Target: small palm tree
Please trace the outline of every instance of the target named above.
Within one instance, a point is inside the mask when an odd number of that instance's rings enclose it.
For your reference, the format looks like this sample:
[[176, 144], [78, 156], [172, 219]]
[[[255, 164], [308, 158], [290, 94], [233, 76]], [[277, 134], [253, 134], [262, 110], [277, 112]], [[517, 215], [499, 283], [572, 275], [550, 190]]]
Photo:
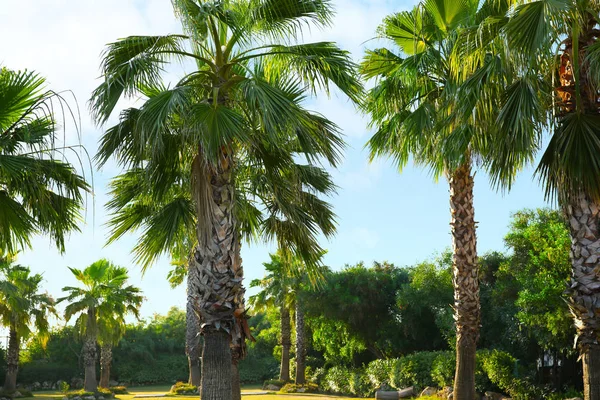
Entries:
[[286, 382], [290, 380], [290, 360], [291, 338], [291, 327], [290, 310], [293, 306], [293, 300], [291, 288], [291, 280], [281, 259], [280, 255], [270, 254], [270, 262], [262, 264], [268, 274], [262, 279], [255, 279], [250, 283], [250, 287], [260, 287], [261, 291], [249, 298], [250, 304], [255, 311], [265, 310], [271, 308], [279, 308], [281, 329], [280, 334], [282, 351], [279, 380]]
[[570, 307], [577, 331], [576, 342], [583, 365], [584, 396], [586, 400], [599, 400], [600, 395], [600, 276], [598, 272], [600, 263], [600, 161], [600, 102], [597, 95], [600, 88], [600, 4], [596, 1], [532, 1], [518, 6], [510, 16], [504, 30], [512, 55], [521, 63], [521, 67], [541, 78], [539, 90], [531, 91], [526, 101], [544, 103], [546, 113], [536, 120], [551, 132], [551, 137], [540, 161], [537, 171], [549, 197], [558, 199], [569, 223], [571, 238], [572, 279], [568, 290], [570, 294]]
[[[508, 57], [502, 52], [501, 40], [497, 34], [512, 1], [464, 1], [424, 0], [411, 11], [401, 12], [388, 16], [378, 30], [380, 37], [391, 42], [397, 48], [369, 50], [360, 68], [364, 77], [377, 79], [364, 104], [365, 109], [372, 119], [376, 132], [369, 142], [372, 157], [391, 156], [401, 169], [412, 158], [417, 164], [429, 167], [435, 177], [446, 176], [450, 186], [451, 227], [453, 251], [457, 365], [454, 387], [454, 397], [469, 400], [475, 398], [475, 350], [479, 335], [480, 313], [476, 234], [473, 199], [474, 175], [473, 164], [490, 173], [494, 185], [509, 188], [518, 170], [526, 163], [531, 161], [538, 144], [534, 123], [519, 117], [532, 110], [539, 111], [537, 103], [522, 103], [523, 96], [533, 87], [531, 81], [517, 73]], [[499, 96], [505, 90], [508, 96]]]
[[55, 302], [48, 294], [40, 293], [43, 277], [39, 274], [31, 274], [30, 268], [15, 264], [15, 257], [9, 256], [0, 256], [0, 287], [4, 290], [0, 291], [0, 322], [9, 329], [9, 340], [7, 356], [7, 371], [3, 391], [8, 392], [16, 390], [19, 356], [21, 342], [29, 337], [34, 327], [38, 333], [38, 337], [42, 339], [42, 345], [48, 337], [49, 322], [48, 318], [50, 314], [57, 315], [54, 306]]
[[[244, 227], [237, 217], [245, 205], [236, 198], [237, 177], [246, 173], [242, 166], [271, 175], [274, 181], [281, 165], [292, 163], [296, 155], [306, 156], [309, 161], [322, 157], [335, 165], [341, 143], [336, 127], [323, 117], [301, 107], [305, 91], [328, 90], [333, 84], [357, 101], [362, 89], [348, 54], [331, 43], [296, 44], [303, 25], [312, 23], [321, 26], [331, 21], [330, 1], [316, 0], [241, 0], [211, 1], [173, 0], [174, 10], [182, 22], [186, 35], [131, 37], [110, 44], [103, 61], [104, 80], [92, 95], [91, 106], [99, 122], [105, 122], [122, 96], [155, 93], [138, 109], [129, 109], [122, 113], [121, 124], [104, 135], [99, 154], [101, 164], [113, 155], [126, 167], [137, 167], [146, 158], [145, 166], [158, 193], [170, 188], [172, 165], [189, 159], [193, 167], [188, 170], [196, 213], [196, 246], [192, 259], [197, 273], [190, 287], [201, 317], [204, 340], [202, 397], [206, 400], [232, 400], [230, 341], [239, 342], [236, 318], [236, 307], [243, 292], [239, 251], [240, 235]], [[314, 256], [318, 224], [309, 224], [311, 230], [298, 232], [307, 226], [305, 213], [282, 209], [282, 204], [276, 204], [260, 233], [268, 235], [276, 231], [287, 233], [276, 237], [281, 247], [294, 249], [308, 259]], [[169, 89], [160, 84], [160, 74], [166, 61], [183, 59], [194, 61], [196, 68]], [[301, 199], [303, 203], [317, 202], [316, 195]], [[282, 193], [288, 190], [284, 183], [275, 188]], [[262, 208], [263, 204], [247, 208], [251, 211]], [[292, 239], [301, 237], [313, 239], [301, 242]]]
[[[100, 379], [99, 386], [103, 388], [108, 388], [109, 386], [111, 365], [112, 361], [112, 348], [117, 345], [124, 335], [126, 331], [126, 324], [125, 317], [129, 314], [139, 320], [139, 310], [144, 300], [139, 289], [132, 286], [124, 286], [124, 281], [119, 289], [107, 295], [102, 303], [98, 308], [98, 342], [100, 346]], [[115, 268], [114, 274], [122, 273]]]
[[70, 232], [79, 230], [77, 226], [83, 201], [82, 193], [90, 190], [85, 181], [68, 163], [61, 160], [66, 149], [54, 147], [58, 138], [57, 125], [52, 111], [68, 106], [57, 92], [44, 89], [45, 80], [33, 72], [23, 71], [13, 71], [6, 68], [0, 68], [0, 250], [6, 254], [12, 253], [29, 246], [31, 236], [40, 233], [49, 235], [54, 241], [60, 251], [64, 251], [65, 235]]
[[[103, 259], [95, 262], [83, 270], [69, 268], [82, 287], [65, 287], [61, 290], [69, 295], [57, 300], [69, 302], [65, 308], [65, 320], [69, 321], [72, 317], [77, 316], [76, 324], [84, 336], [83, 354], [85, 373], [84, 390], [92, 392], [97, 391], [96, 368], [97, 357], [96, 350], [99, 334], [104, 329], [109, 329], [111, 324], [119, 324], [121, 319], [126, 313], [130, 312], [136, 315], [142, 300], [139, 289], [132, 286], [124, 286], [128, 278], [127, 269], [117, 266], [107, 260]], [[112, 337], [105, 330], [101, 335], [103, 342]]]

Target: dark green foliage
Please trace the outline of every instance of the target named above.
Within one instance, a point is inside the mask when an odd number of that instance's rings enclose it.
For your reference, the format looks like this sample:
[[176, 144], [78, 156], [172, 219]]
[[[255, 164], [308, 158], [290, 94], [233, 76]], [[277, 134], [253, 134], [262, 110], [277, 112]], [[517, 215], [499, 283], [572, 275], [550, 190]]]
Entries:
[[180, 395], [193, 395], [198, 393], [198, 387], [184, 382], [179, 381], [174, 384], [171, 388], [170, 392], [171, 394]]
[[257, 341], [253, 343], [248, 343], [248, 353], [245, 359], [239, 363], [240, 380], [242, 384], [262, 382], [270, 380], [278, 375], [279, 367], [279, 360], [274, 355], [274, 349], [277, 348], [277, 336], [278, 326], [274, 327], [273, 324], [278, 321], [276, 313], [268, 315], [264, 313], [260, 313], [249, 319], [249, 325], [252, 330]]
[[269, 385], [277, 386], [279, 387], [283, 387], [286, 383], [286, 382], [276, 379], [268, 379], [263, 382], [263, 386], [262, 388], [266, 390]]
[[14, 393], [18, 392], [22, 395], [18, 398], [23, 397], [34, 397], [31, 391], [21, 388], [17, 389], [19, 390], [11, 391], [5, 391], [0, 389], [0, 397], [10, 398], [12, 399], [18, 397], [14, 397]]
[[281, 388], [280, 392], [283, 393], [318, 393], [319, 389], [318, 385], [314, 383], [309, 383], [298, 385], [294, 383], [287, 383]]

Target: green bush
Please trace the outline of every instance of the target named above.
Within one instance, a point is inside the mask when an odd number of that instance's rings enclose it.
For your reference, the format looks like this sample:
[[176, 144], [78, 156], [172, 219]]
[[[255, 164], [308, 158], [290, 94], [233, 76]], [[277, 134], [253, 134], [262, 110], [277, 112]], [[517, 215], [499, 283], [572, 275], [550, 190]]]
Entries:
[[95, 396], [95, 393], [86, 391], [82, 389], [80, 390], [67, 392], [65, 395], [68, 399], [72, 399], [78, 397], [82, 397], [80, 398], [91, 396]]
[[26, 384], [30, 384], [34, 382], [42, 382], [46, 381], [55, 382], [59, 380], [70, 381], [71, 378], [75, 376], [79, 376], [79, 369], [77, 364], [64, 364], [49, 362], [42, 360], [37, 360], [24, 363], [19, 367], [19, 374], [18, 379], [20, 383]]
[[378, 388], [382, 386], [383, 384], [387, 385], [391, 385], [392, 377], [393, 365], [395, 360], [375, 360], [368, 364], [365, 370], [366, 375], [369, 382], [372, 387]]
[[17, 391], [18, 392], [22, 395], [18, 397], [33, 397], [33, 395], [31, 391], [21, 388], [11, 391], [4, 391], [0, 386], [0, 397], [13, 398], [15, 398], [14, 395]]
[[420, 390], [425, 387], [435, 385], [432, 375], [432, 366], [435, 360], [440, 354], [440, 352], [421, 352], [411, 354], [393, 361], [393, 371], [392, 378], [390, 383], [392, 387], [399, 389], [411, 386], [414, 386], [416, 390]]
[[97, 394], [98, 394], [105, 398], [113, 398], [114, 396], [113, 392], [109, 389], [108, 388], [104, 388], [98, 387], [97, 390]]
[[127, 394], [129, 393], [126, 386], [112, 386], [111, 388], [110, 386], [110, 391], [114, 394]]
[[280, 392], [283, 393], [318, 393], [319, 391], [318, 385], [313, 383], [299, 384], [291, 383], [287, 383], [281, 388]]
[[452, 386], [454, 380], [456, 361], [455, 352], [448, 351], [446, 352], [440, 352], [437, 356], [433, 362], [431, 369], [431, 375], [432, 379], [435, 383], [435, 386], [442, 388], [448, 386]]
[[180, 395], [193, 395], [198, 393], [198, 387], [185, 382], [176, 382], [171, 388], [170, 392], [171, 394]]

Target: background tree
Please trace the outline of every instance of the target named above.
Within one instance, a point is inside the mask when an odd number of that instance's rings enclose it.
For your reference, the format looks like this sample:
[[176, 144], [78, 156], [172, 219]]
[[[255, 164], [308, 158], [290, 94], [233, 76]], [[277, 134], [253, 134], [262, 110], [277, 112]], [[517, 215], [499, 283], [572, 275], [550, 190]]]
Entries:
[[598, 19], [600, 5], [593, 1], [531, 1], [516, 8], [504, 30], [514, 58], [522, 63], [522, 68], [538, 75], [541, 81], [538, 90], [529, 92], [526, 101], [544, 103], [547, 113], [537, 119], [551, 132], [551, 138], [541, 158], [537, 172], [546, 189], [547, 195], [558, 199], [565, 213], [570, 227], [572, 276], [570, 287], [570, 307], [577, 330], [576, 340], [583, 363], [584, 399], [600, 399], [600, 318], [600, 278], [597, 273], [600, 250], [600, 229], [598, 222], [600, 199], [600, 165], [597, 154], [600, 149], [600, 123], [598, 119], [599, 103], [596, 95], [600, 80], [600, 59], [598, 49]]
[[[453, 243], [453, 274], [454, 278], [457, 364], [454, 396], [463, 399], [475, 399], [475, 350], [479, 335], [480, 309], [478, 271], [473, 196], [474, 176], [472, 170], [473, 162], [489, 173], [494, 184], [509, 188], [516, 173], [531, 157], [537, 145], [534, 123], [515, 118], [520, 107], [533, 108], [536, 104], [521, 104], [520, 92], [529, 90], [528, 82], [519, 79], [495, 38], [499, 24], [511, 5], [512, 1], [460, 1], [424, 0], [411, 11], [396, 13], [386, 18], [378, 31], [380, 37], [393, 43], [399, 51], [383, 48], [369, 51], [360, 67], [364, 77], [377, 79], [364, 105], [377, 131], [369, 142], [372, 157], [391, 156], [401, 169], [411, 157], [418, 164], [429, 167], [436, 178], [446, 175], [450, 186], [451, 230]], [[498, 95], [507, 85], [513, 94], [502, 97]], [[477, 47], [481, 56], [475, 58], [470, 51], [472, 47]], [[504, 116], [502, 123], [496, 122]]]
[[[84, 390], [92, 392], [97, 391], [96, 368], [97, 354], [96, 350], [98, 340], [99, 324], [106, 324], [115, 313], [120, 311], [137, 313], [137, 308], [141, 302], [139, 289], [132, 286], [123, 286], [128, 278], [127, 269], [113, 264], [106, 259], [102, 259], [92, 264], [83, 270], [69, 268], [77, 280], [81, 283], [82, 287], [65, 287], [61, 289], [68, 294], [57, 302], [69, 302], [65, 308], [65, 320], [69, 321], [72, 317], [78, 315], [76, 322], [81, 334], [85, 337], [82, 349], [85, 373]], [[121, 304], [116, 311], [113, 306]]]
[[[128, 168], [140, 163], [147, 149], [152, 149], [146, 168], [164, 179], [155, 182], [161, 190], [168, 188], [171, 176], [161, 172], [170, 170], [173, 162], [181, 161], [172, 155], [176, 152], [193, 163], [190, 179], [198, 224], [196, 249], [192, 258], [198, 273], [192, 287], [202, 321], [202, 333], [204, 337], [202, 397], [206, 399], [232, 399], [230, 333], [237, 344], [243, 332], [235, 326], [236, 299], [243, 294], [238, 261], [240, 227], [236, 216], [241, 206], [235, 199], [236, 176], [244, 173], [237, 168], [244, 159], [253, 160], [252, 167], [274, 175], [281, 171], [281, 166], [292, 163], [295, 154], [305, 154], [309, 160], [322, 154], [329, 163], [335, 163], [340, 140], [335, 127], [322, 117], [301, 107], [305, 87], [315, 92], [317, 88], [328, 89], [331, 82], [356, 99], [361, 88], [349, 56], [331, 43], [285, 44], [296, 39], [304, 22], [322, 25], [329, 21], [331, 13], [328, 1], [290, 1], [276, 3], [257, 1], [196, 2], [189, 0], [174, 1], [175, 10], [187, 34], [149, 37], [130, 37], [109, 45], [103, 61], [104, 81], [92, 95], [92, 107], [99, 122], [106, 122], [120, 96], [143, 93], [148, 88], [158, 94], [137, 110], [130, 109], [123, 114], [119, 128], [110, 130], [105, 134], [99, 155], [101, 163], [114, 154], [120, 163]], [[310, 260], [315, 250], [317, 232], [325, 227], [310, 222], [311, 231], [297, 232], [306, 226], [306, 214], [281, 210], [279, 203], [275, 210], [289, 219], [268, 218], [264, 224], [267, 237], [282, 221], [287, 235], [277, 237], [281, 247], [293, 249]], [[183, 58], [193, 60], [199, 69], [187, 75], [170, 89], [160, 85], [160, 72], [165, 61]], [[168, 129], [176, 115], [184, 115], [182, 129], [176, 134]], [[320, 201], [314, 196], [309, 196], [294, 202], [314, 205]], [[244, 205], [249, 212], [258, 210], [251, 205]], [[305, 237], [300, 244], [292, 238]]]
[[0, 291], [0, 323], [9, 329], [9, 339], [7, 353], [7, 370], [3, 388], [5, 392], [16, 391], [21, 342], [27, 340], [32, 333], [32, 327], [37, 331], [38, 338], [42, 339], [44, 345], [47, 338], [49, 325], [48, 317], [52, 314], [57, 315], [54, 306], [54, 301], [47, 293], [40, 293], [43, 277], [39, 274], [31, 274], [30, 268], [15, 264], [15, 257], [9, 255], [0, 257], [0, 287], [4, 290]]
[[279, 254], [270, 254], [270, 262], [262, 263], [267, 273], [263, 279], [255, 279], [250, 283], [250, 287], [260, 287], [262, 290], [255, 295], [250, 297], [250, 304], [255, 311], [264, 311], [270, 308], [275, 308], [279, 310], [280, 328], [281, 361], [280, 366], [279, 380], [286, 382], [290, 380], [290, 360], [291, 338], [291, 327], [290, 310], [294, 303], [291, 285], [291, 279], [288, 275], [287, 270]]
[[11, 254], [30, 245], [30, 239], [35, 233], [47, 234], [54, 242], [60, 251], [64, 253], [65, 235], [70, 232], [77, 231], [83, 199], [82, 194], [90, 189], [83, 178], [77, 174], [74, 168], [63, 160], [63, 154], [70, 149], [54, 146], [60, 138], [53, 111], [69, 107], [60, 94], [44, 88], [45, 80], [33, 72], [23, 71], [13, 71], [6, 68], [0, 68], [0, 250], [5, 254]]
[[[139, 310], [144, 300], [140, 290], [136, 287], [132, 286], [124, 286], [127, 281], [123, 281], [116, 291], [107, 295], [102, 303], [98, 308], [98, 342], [100, 346], [100, 379], [99, 386], [103, 388], [108, 388], [109, 386], [113, 347], [117, 345], [124, 335], [126, 330], [126, 324], [125, 317], [130, 314], [139, 320]], [[116, 267], [112, 274], [117, 274], [122, 272], [127, 273], [125, 269], [119, 271]]]

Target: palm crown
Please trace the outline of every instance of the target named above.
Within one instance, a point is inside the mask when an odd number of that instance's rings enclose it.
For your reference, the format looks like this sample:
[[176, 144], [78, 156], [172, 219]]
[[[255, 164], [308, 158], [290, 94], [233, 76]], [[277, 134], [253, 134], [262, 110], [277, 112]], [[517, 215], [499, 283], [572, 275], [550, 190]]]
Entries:
[[401, 169], [412, 156], [417, 163], [429, 166], [436, 177], [445, 172], [451, 172], [464, 163], [473, 160], [489, 172], [494, 184], [510, 186], [518, 170], [530, 160], [538, 144], [536, 125], [521, 116], [542, 114], [542, 108], [538, 102], [525, 103], [524, 98], [532, 89], [533, 82], [530, 76], [519, 72], [502, 51], [502, 44], [497, 34], [513, 1], [461, 1], [425, 0], [411, 11], [400, 12], [387, 17], [379, 29], [379, 36], [392, 42], [400, 52], [385, 48], [368, 51], [361, 65], [361, 71], [366, 78], [376, 78], [376, 84], [369, 94], [364, 106], [377, 130], [369, 142], [372, 157], [390, 154]]
[[[78, 230], [77, 223], [80, 217], [79, 212], [83, 201], [82, 192], [90, 190], [85, 180], [67, 163], [60, 159], [67, 149], [54, 146], [57, 139], [57, 126], [53, 113], [55, 109], [68, 106], [59, 94], [44, 89], [44, 79], [32, 72], [24, 71], [12, 71], [1, 67], [0, 72], [0, 251], [13, 252], [30, 245], [30, 237], [36, 233], [48, 234], [55, 242], [60, 251], [64, 251], [65, 236], [68, 232]], [[54, 107], [52, 102], [61, 102], [61, 107]]]
[[13, 256], [0, 257], [0, 285], [3, 289], [0, 295], [0, 322], [5, 326], [15, 330], [20, 338], [26, 338], [31, 334], [33, 326], [41, 339], [47, 339], [49, 326], [48, 316], [52, 314], [57, 315], [54, 306], [55, 302], [48, 294], [40, 292], [43, 277], [39, 274], [31, 274], [30, 268], [16, 264]]

